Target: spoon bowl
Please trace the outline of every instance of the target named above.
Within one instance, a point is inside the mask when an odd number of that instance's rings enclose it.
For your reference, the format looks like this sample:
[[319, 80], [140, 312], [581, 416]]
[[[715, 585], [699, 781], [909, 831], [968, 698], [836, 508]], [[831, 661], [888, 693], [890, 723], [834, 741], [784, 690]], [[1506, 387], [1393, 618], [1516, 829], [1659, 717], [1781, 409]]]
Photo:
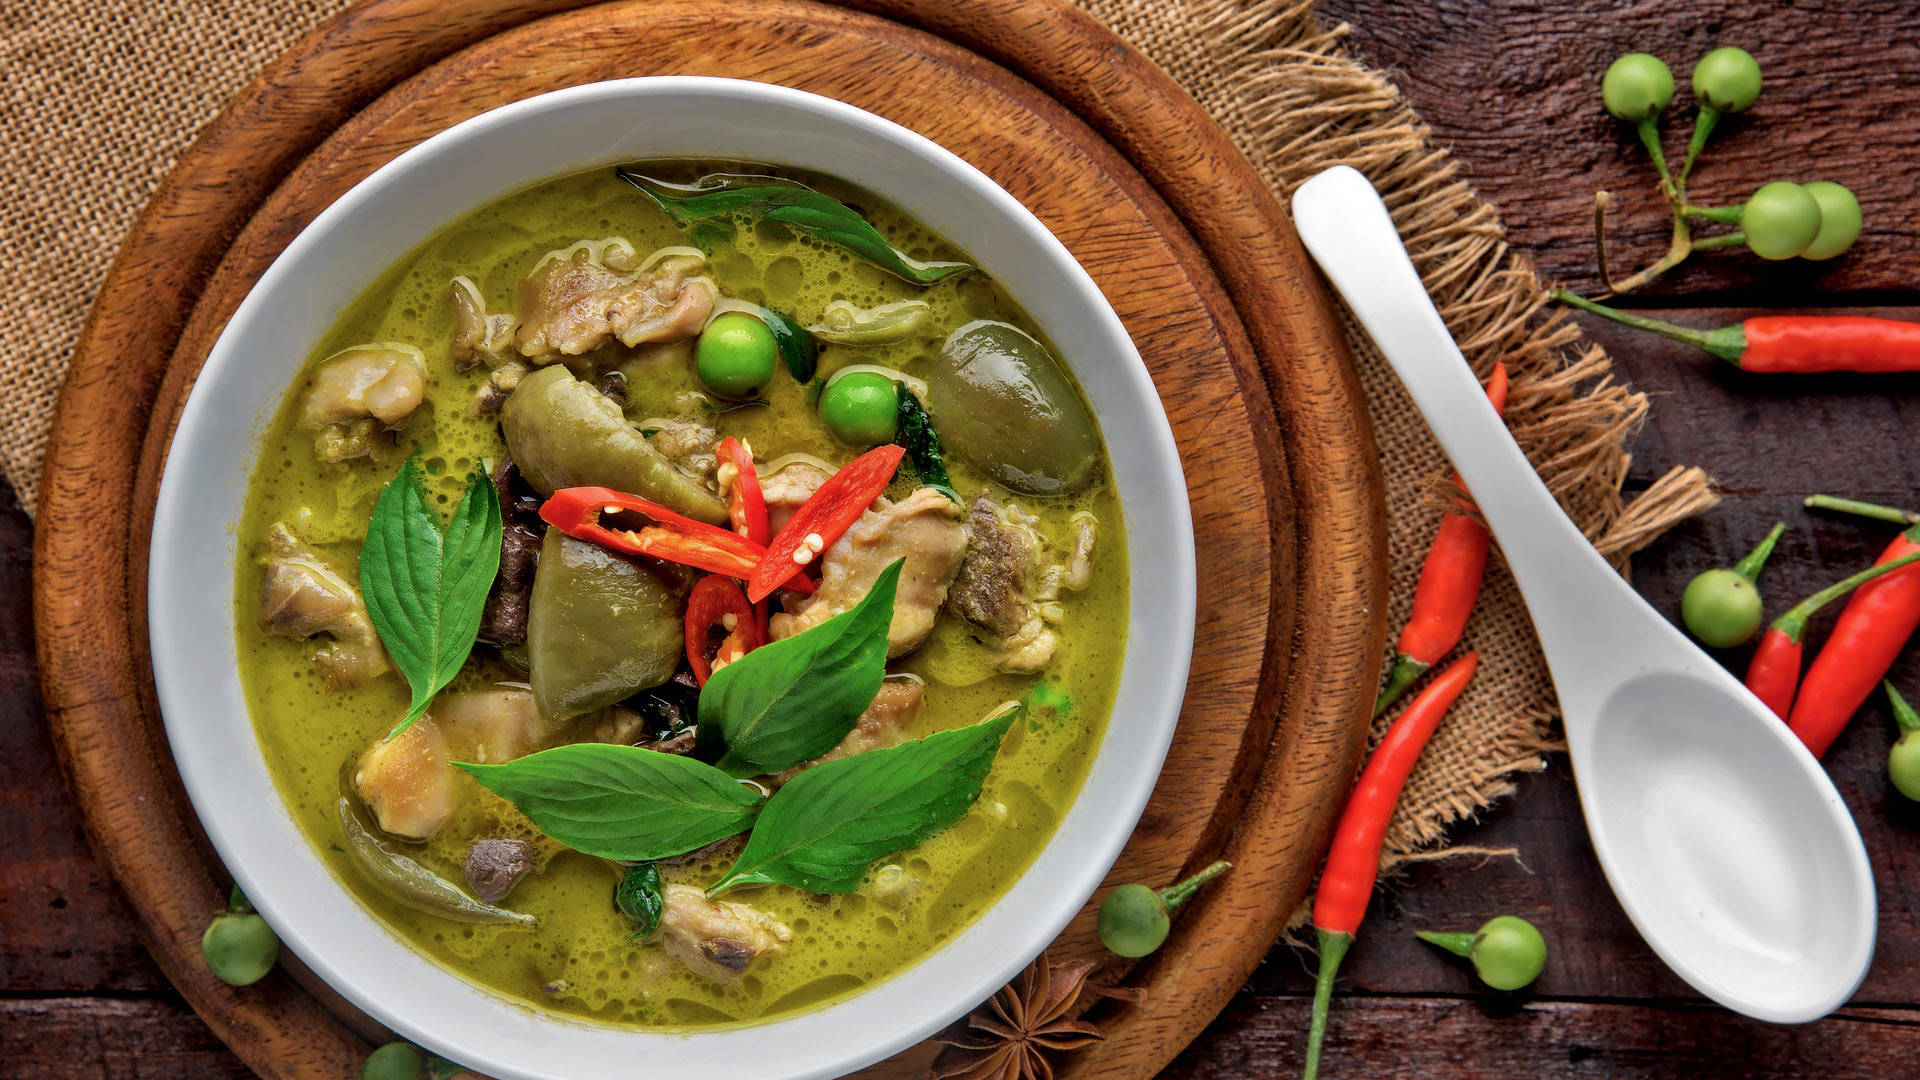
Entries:
[[1304, 244], [1397, 373], [1469, 488], [1495, 536], [1532, 616], [1562, 707], [1565, 734], [1593, 847], [1610, 884], [1633, 924], [1663, 961], [1697, 990], [1735, 1011], [1775, 1023], [1812, 1021], [1843, 1004], [1862, 980], [1872, 957], [1876, 925], [1875, 887], [1859, 832], [1820, 763], [1761, 701], [1640, 597], [1603, 559], [1559, 506], [1493, 410], [1429, 298], [1380, 197], [1362, 173], [1341, 165], [1302, 184], [1293, 198], [1294, 220]]

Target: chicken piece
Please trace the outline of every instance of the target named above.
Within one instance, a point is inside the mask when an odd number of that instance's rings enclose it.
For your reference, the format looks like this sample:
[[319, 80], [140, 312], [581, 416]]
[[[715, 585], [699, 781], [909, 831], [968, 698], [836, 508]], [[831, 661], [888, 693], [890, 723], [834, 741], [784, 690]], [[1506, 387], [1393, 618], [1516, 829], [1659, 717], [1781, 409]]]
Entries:
[[778, 920], [743, 903], [709, 900], [701, 889], [681, 884], [668, 884], [663, 891], [665, 906], [660, 929], [666, 950], [695, 973], [713, 981], [734, 984], [758, 958], [779, 953], [792, 936], [789, 928]]
[[968, 513], [971, 536], [967, 555], [949, 593], [948, 608], [986, 633], [997, 666], [1005, 672], [1036, 673], [1050, 662], [1059, 644], [1054, 628], [1064, 619], [1064, 610], [1056, 601], [1062, 587], [1078, 591], [1088, 583], [1097, 525], [1092, 514], [1075, 514], [1073, 546], [1064, 565], [1053, 565], [1046, 559], [1046, 541], [1038, 529], [1038, 520], [1012, 504], [1002, 507], [983, 492], [973, 502]]
[[858, 718], [854, 726], [840, 742], [821, 756], [773, 775], [770, 779], [775, 786], [782, 785], [807, 768], [860, 753], [898, 745], [906, 740], [907, 733], [922, 707], [924, 696], [924, 683], [917, 676], [903, 675], [885, 678], [875, 698]]
[[711, 313], [719, 291], [710, 279], [700, 275], [706, 258], [694, 248], [661, 248], [642, 262], [625, 238], [611, 237], [548, 252], [519, 286], [518, 304], [519, 324], [513, 340], [521, 355], [538, 363], [549, 363], [564, 356], [578, 356], [615, 339], [629, 348], [642, 344], [685, 340], [699, 332]]
[[897, 559], [906, 559], [899, 578], [889, 636], [889, 657], [899, 657], [918, 647], [930, 632], [968, 546], [968, 531], [952, 501], [935, 488], [922, 487], [897, 504], [879, 498], [823, 555], [821, 584], [813, 596], [800, 599], [769, 621], [772, 639], [788, 638], [856, 606], [883, 570]]
[[522, 684], [500, 683], [484, 689], [442, 694], [433, 701], [429, 714], [448, 745], [461, 760], [487, 764], [503, 763], [558, 744], [565, 726], [545, 718], [537, 710], [532, 691]]
[[260, 616], [263, 629], [270, 634], [302, 639], [326, 634], [330, 640], [315, 647], [309, 654], [329, 691], [351, 690], [389, 671], [388, 661], [359, 592], [312, 547], [299, 540], [283, 522], [270, 525], [267, 535], [271, 551], [260, 590]]
[[382, 831], [398, 837], [419, 841], [430, 839], [450, 818], [454, 807], [454, 773], [446, 740], [432, 720], [423, 716], [397, 735], [375, 741], [361, 755], [354, 767], [351, 783]]
[[718, 463], [715, 448], [718, 437], [715, 427], [695, 420], [683, 419], [650, 419], [640, 425], [643, 431], [652, 431], [646, 437], [653, 447], [686, 472], [702, 478], [713, 478]]
[[1097, 520], [1091, 512], [1081, 511], [1072, 516], [1071, 522], [1074, 528], [1074, 541], [1068, 560], [1061, 569], [1060, 584], [1067, 589], [1075, 592], [1084, 590], [1090, 581], [1092, 555], [1097, 533]]
[[416, 347], [403, 343], [379, 342], [345, 348], [322, 361], [315, 371], [304, 398], [303, 426], [316, 434], [315, 451], [323, 460], [336, 463], [371, 454], [380, 424], [390, 429], [405, 421], [425, 398], [427, 372], [424, 354]]
[[519, 360], [508, 360], [493, 369], [486, 382], [482, 383], [475, 393], [472, 406], [474, 414], [482, 416], [499, 412], [509, 396], [531, 369], [529, 365]]
[[763, 498], [767, 506], [771, 530], [777, 534], [791, 518], [794, 512], [824, 484], [831, 474], [815, 466], [801, 461], [787, 465], [776, 472], [760, 477]]
[[489, 314], [478, 286], [468, 276], [460, 275], [451, 279], [449, 294], [454, 326], [449, 355], [456, 371], [466, 372], [482, 361], [489, 368], [497, 368], [513, 349], [514, 317], [506, 314]]

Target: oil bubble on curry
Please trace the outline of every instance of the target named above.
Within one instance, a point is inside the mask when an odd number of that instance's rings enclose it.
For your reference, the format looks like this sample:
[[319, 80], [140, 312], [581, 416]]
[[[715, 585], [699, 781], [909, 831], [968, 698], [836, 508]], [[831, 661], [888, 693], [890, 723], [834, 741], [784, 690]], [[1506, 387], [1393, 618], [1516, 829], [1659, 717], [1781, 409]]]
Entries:
[[399, 937], [468, 979], [536, 1006], [611, 1023], [680, 1030], [756, 1021], [818, 1006], [878, 984], [941, 947], [993, 904], [1046, 845], [1099, 748], [1119, 676], [1127, 617], [1125, 532], [1100, 432], [1073, 379], [1011, 296], [918, 221], [841, 182], [748, 166], [652, 162], [567, 176], [506, 197], [447, 227], [367, 287], [318, 345], [264, 436], [239, 535], [237, 634], [243, 683], [266, 760], [289, 809], [335, 875]]

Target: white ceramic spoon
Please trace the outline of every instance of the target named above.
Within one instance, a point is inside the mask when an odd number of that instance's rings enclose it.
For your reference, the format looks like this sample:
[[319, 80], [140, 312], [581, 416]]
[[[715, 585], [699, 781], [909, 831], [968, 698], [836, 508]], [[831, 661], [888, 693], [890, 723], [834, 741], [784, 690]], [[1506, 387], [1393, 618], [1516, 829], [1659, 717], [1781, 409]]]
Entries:
[[1584, 814], [1601, 865], [1621, 905], [1656, 953], [1691, 986], [1731, 1009], [1767, 1021], [1804, 1023], [1844, 1004], [1867, 971], [1876, 938], [1876, 903], [1871, 871], [1856, 825], [1819, 763], [1761, 702], [1647, 603], [1606, 563], [1557, 504], [1495, 414], [1425, 291], [1381, 199], [1362, 173], [1342, 165], [1303, 183], [1293, 198], [1294, 219], [1303, 242], [1392, 366], [1471, 490], [1528, 604], [1559, 696]]

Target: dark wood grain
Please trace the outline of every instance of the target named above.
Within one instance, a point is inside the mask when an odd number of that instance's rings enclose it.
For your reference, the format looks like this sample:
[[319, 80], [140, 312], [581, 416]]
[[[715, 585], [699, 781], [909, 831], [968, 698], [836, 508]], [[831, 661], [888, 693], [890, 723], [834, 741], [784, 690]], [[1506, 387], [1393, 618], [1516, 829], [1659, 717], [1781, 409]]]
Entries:
[[[1810, 1027], [1769, 1026], [1711, 1008], [1571, 1002], [1519, 1002], [1504, 998], [1443, 1000], [1403, 997], [1353, 997], [1329, 1026], [1320, 1075], [1388, 1080], [1562, 1078], [1569, 1080], [1744, 1080], [1764, 1076], [1875, 1080], [1912, 1076], [1915, 1039], [1920, 1033], [1920, 1014], [1908, 1009], [1849, 1009]], [[1176, 1063], [1168, 1075], [1203, 1080], [1299, 1076], [1301, 1066], [1300, 1038], [1308, 1020], [1308, 997], [1289, 996], [1240, 999]]]
[[1910, 0], [1839, 0], [1759, 4], [1746, 0], [1640, 0], [1594, 5], [1512, 0], [1324, 0], [1323, 14], [1352, 23], [1354, 45], [1365, 59], [1386, 68], [1479, 192], [1498, 208], [1516, 246], [1536, 259], [1547, 274], [1582, 290], [1597, 291], [1591, 230], [1591, 194], [1604, 187], [1619, 199], [1611, 231], [1617, 266], [1644, 265], [1665, 251], [1671, 223], [1655, 189], [1653, 171], [1631, 130], [1602, 111], [1598, 91], [1601, 74], [1618, 54], [1646, 50], [1666, 60], [1679, 88], [1666, 120], [1668, 157], [1678, 162], [1694, 120], [1689, 78], [1695, 59], [1721, 44], [1744, 46], [1761, 61], [1765, 87], [1755, 107], [1724, 125], [1695, 170], [1689, 187], [1696, 202], [1734, 205], [1767, 180], [1837, 180], [1859, 196], [1866, 222], [1862, 242], [1835, 263], [1764, 263], [1742, 251], [1702, 254], [1649, 291], [1659, 296], [1739, 291], [1748, 303], [1802, 303], [1809, 290], [1837, 303], [1856, 293], [1915, 294], [1914, 259], [1920, 255], [1920, 173], [1905, 165], [1920, 155], [1920, 117], [1911, 106], [1920, 77], [1920, 21]]

